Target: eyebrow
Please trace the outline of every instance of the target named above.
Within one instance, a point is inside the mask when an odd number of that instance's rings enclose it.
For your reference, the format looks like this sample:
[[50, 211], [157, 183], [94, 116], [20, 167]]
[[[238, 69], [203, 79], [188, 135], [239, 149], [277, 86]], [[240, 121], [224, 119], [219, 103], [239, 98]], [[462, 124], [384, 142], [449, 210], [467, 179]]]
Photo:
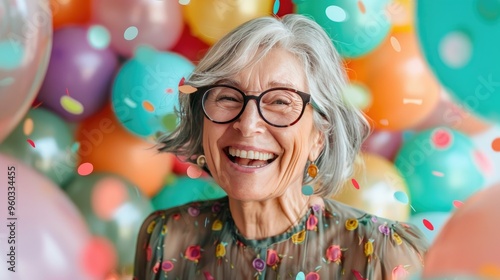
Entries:
[[[267, 88], [282, 87], [296, 89], [298, 88], [294, 85], [290, 83], [285, 81], [286, 82], [274, 81], [275, 80], [271, 81], [267, 84]], [[227, 78], [219, 81], [215, 84], [223, 84], [233, 86], [239, 88], [241, 88], [241, 84], [238, 82], [232, 79], [227, 79]]]

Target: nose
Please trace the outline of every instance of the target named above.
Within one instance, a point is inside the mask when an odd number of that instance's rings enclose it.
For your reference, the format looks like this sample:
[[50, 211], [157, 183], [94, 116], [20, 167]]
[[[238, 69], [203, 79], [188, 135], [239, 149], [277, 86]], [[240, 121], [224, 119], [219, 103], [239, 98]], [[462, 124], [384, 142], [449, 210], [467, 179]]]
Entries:
[[244, 110], [238, 119], [234, 122], [233, 127], [241, 132], [244, 137], [249, 137], [263, 132], [265, 128], [265, 121], [261, 117], [258, 111], [257, 102], [256, 100], [249, 100]]

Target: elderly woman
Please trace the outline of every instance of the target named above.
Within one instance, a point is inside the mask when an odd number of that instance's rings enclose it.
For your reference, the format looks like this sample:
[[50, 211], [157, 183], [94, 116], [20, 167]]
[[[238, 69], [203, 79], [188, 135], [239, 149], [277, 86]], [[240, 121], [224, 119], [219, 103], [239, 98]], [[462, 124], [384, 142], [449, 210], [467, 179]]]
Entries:
[[288, 15], [280, 19], [269, 17], [256, 19], [243, 24], [216, 43], [200, 62], [187, 82], [181, 86], [181, 124], [175, 132], [161, 139], [161, 151], [174, 153], [187, 158], [205, 168], [228, 195], [221, 199], [194, 203], [153, 213], [145, 221], [138, 237], [135, 271], [135, 279], [392, 279], [399, 279], [421, 269], [426, 242], [419, 230], [406, 224], [379, 218], [329, 199], [350, 176], [353, 163], [370, 128], [362, 114], [343, 100], [341, 92], [346, 80], [341, 59], [323, 29], [313, 21], [298, 15]]

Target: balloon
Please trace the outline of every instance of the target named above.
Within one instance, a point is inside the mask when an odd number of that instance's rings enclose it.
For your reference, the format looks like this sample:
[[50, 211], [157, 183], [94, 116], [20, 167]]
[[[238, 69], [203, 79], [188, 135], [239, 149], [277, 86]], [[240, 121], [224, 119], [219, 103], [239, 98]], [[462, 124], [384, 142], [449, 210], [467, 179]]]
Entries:
[[123, 274], [127, 274], [131, 272], [133, 265], [137, 239], [140, 227], [145, 218], [154, 211], [149, 200], [136, 191], [136, 188], [127, 180], [115, 174], [95, 172], [87, 176], [78, 176], [68, 184], [66, 191], [69, 197], [75, 204], [83, 215], [92, 232], [97, 235], [102, 237], [106, 240], [111, 241], [117, 253], [118, 259], [118, 269]]
[[29, 108], [37, 93], [46, 72], [52, 41], [52, 27], [51, 22], [52, 16], [47, 0], [13, 0], [0, 2], [0, 118], [0, 142], [11, 132]]
[[88, 163], [92, 164], [94, 172], [101, 171], [115, 173], [122, 176], [130, 181], [138, 187], [142, 193], [149, 197], [158, 192], [164, 183], [164, 178], [172, 171], [172, 161], [173, 155], [166, 153], [158, 153], [153, 144], [130, 133], [124, 129], [116, 119], [108, 104], [99, 112], [82, 122], [77, 130], [76, 137], [80, 144], [78, 154], [80, 159], [79, 164]]
[[[4, 141], [0, 146], [0, 152], [18, 159], [46, 176], [59, 186], [63, 185], [69, 179], [75, 174], [76, 160], [76, 155], [73, 150], [73, 146], [75, 143], [73, 133], [67, 124], [59, 117], [53, 113], [43, 108], [31, 109], [15, 129]], [[33, 146], [28, 143], [32, 140]]]
[[391, 25], [386, 9], [390, 0], [355, 1], [349, 0], [338, 0], [306, 1], [295, 1], [296, 5], [296, 13], [309, 16], [322, 26], [329, 35], [341, 56], [352, 58], [362, 56], [372, 51], [383, 42], [384, 38], [388, 35]]
[[401, 130], [409, 128], [421, 121], [432, 112], [438, 102], [440, 89], [439, 85], [427, 67], [420, 54], [416, 38], [413, 33], [405, 32], [394, 32], [376, 50], [361, 58], [351, 60], [348, 65], [351, 79], [362, 82], [372, 94], [372, 104], [363, 111], [372, 119], [375, 127], [380, 129]]
[[182, 33], [180, 38], [175, 46], [170, 50], [187, 58], [192, 62], [196, 63], [201, 60], [210, 47], [208, 45], [198, 38], [192, 35], [190, 28], [187, 26], [185, 26]]
[[500, 185], [495, 185], [487, 188], [477, 193], [467, 200], [451, 217], [445, 226], [444, 226], [426, 255], [425, 264], [423, 272], [423, 277], [433, 277], [456, 273], [461, 274], [476, 275], [484, 277], [490, 277], [493, 279], [499, 279], [500, 275], [500, 244], [495, 241], [500, 234], [500, 223], [498, 223], [498, 214], [500, 211], [500, 205], [497, 198], [500, 197]]
[[374, 130], [371, 134], [363, 143], [362, 147], [362, 151], [368, 153], [376, 154], [385, 158], [389, 160], [393, 159], [397, 153], [402, 143], [403, 139], [402, 133], [398, 131]]
[[136, 48], [140, 45], [148, 45], [159, 50], [167, 50], [174, 46], [182, 33], [183, 23], [181, 8], [178, 1], [172, 0], [155, 1], [147, 0], [95, 0], [92, 4], [92, 22], [105, 26], [111, 32], [111, 44], [112, 48], [122, 55], [128, 57], [132, 56]]
[[191, 0], [188, 4], [184, 6], [184, 14], [186, 22], [191, 28], [194, 35], [210, 45], [217, 41], [230, 31], [247, 21], [256, 18], [271, 15], [274, 1], [269, 0], [253, 1], [223, 0]]
[[[426, 20], [417, 20], [417, 31], [425, 57], [437, 77], [455, 100], [469, 111], [481, 117], [496, 123], [500, 123], [500, 110], [498, 110], [500, 102], [500, 63], [494, 63], [500, 60], [500, 4], [496, 1], [479, 0], [475, 1], [462, 1], [458, 4], [451, 0], [444, 1], [417, 1], [417, 18]], [[453, 9], [448, 8], [453, 4]]]
[[200, 178], [194, 179], [184, 176], [182, 177], [174, 177], [172, 181], [165, 185], [157, 195], [152, 198], [153, 207], [157, 210], [176, 207], [176, 206], [180, 206], [191, 202], [208, 200], [220, 198], [226, 196], [226, 194], [213, 180]]
[[[37, 98], [43, 106], [49, 108], [68, 121], [80, 121], [94, 114], [104, 105], [108, 97], [107, 92], [118, 63], [116, 55], [107, 47], [109, 39], [105, 38], [105, 30], [93, 27], [87, 28], [76, 26], [69, 26], [57, 30], [54, 34], [54, 42], [49, 67], [44, 81]], [[104, 34], [104, 38], [99, 38], [99, 33]]]
[[411, 203], [416, 212], [447, 212], [451, 210], [455, 200], [462, 201], [483, 187], [485, 180], [485, 175], [490, 167], [484, 156], [475, 146], [470, 138], [463, 134], [450, 128], [440, 127], [418, 133], [411, 139], [404, 143], [396, 157], [395, 164], [407, 182], [410, 193]]
[[421, 212], [423, 213], [418, 213], [414, 215], [411, 215], [408, 221], [412, 224], [416, 226], [425, 236], [431, 245], [433, 243], [436, 237], [442, 229], [452, 214], [449, 212]]
[[82, 25], [87, 24], [90, 20], [91, 0], [50, 0], [50, 4], [53, 16], [53, 28], [56, 29], [65, 26], [74, 24], [75, 25]]
[[[31, 279], [51, 280], [56, 279], [94, 280], [103, 279], [105, 271], [101, 270], [101, 274], [95, 274], [96, 270], [91, 263], [85, 262], [86, 257], [99, 258], [104, 251], [87, 251], [93, 240], [83, 218], [75, 206], [62, 191], [51, 181], [15, 158], [0, 154], [0, 177], [3, 187], [0, 205], [2, 210], [0, 216], [4, 224], [1, 229], [3, 243], [0, 250], [3, 260], [0, 279], [20, 280]], [[14, 271], [9, 271], [10, 266]]]
[[333, 197], [334, 199], [377, 216], [400, 221], [406, 221], [410, 213], [410, 207], [407, 200], [401, 199], [398, 195], [406, 196], [408, 192], [407, 185], [393, 164], [387, 160], [377, 155], [365, 153], [355, 165], [355, 171], [351, 180], [347, 181], [340, 192]]
[[179, 110], [178, 87], [181, 80], [188, 77], [194, 69], [194, 65], [183, 57], [171, 52], [160, 52], [147, 47], [140, 47], [133, 58], [124, 63], [115, 78], [112, 90], [112, 103], [114, 112], [120, 121], [130, 132], [143, 137], [155, 135], [159, 132], [163, 134], [173, 131], [178, 124], [178, 120], [175, 111]]
[[455, 103], [443, 89], [440, 94], [440, 98], [438, 104], [432, 112], [423, 120], [411, 129], [418, 130], [423, 130], [433, 128], [439, 126], [447, 126], [469, 135], [472, 135], [484, 132], [491, 127], [491, 124], [481, 119], [476, 117], [467, 111], [460, 105]]
[[287, 14], [291, 14], [295, 12], [294, 11], [295, 5], [294, 5], [292, 0], [275, 0], [273, 6], [273, 13], [277, 15], [278, 17], [282, 17]]

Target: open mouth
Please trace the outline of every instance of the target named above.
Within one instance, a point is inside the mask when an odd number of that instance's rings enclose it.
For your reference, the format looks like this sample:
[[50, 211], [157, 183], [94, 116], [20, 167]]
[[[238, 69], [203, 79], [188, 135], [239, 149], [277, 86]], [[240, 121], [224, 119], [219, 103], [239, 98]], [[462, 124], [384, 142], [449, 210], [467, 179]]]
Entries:
[[252, 168], [258, 168], [263, 167], [273, 162], [277, 157], [277, 155], [270, 153], [248, 150], [240, 150], [232, 147], [228, 147], [223, 150], [232, 162], [237, 164], [243, 167]]

